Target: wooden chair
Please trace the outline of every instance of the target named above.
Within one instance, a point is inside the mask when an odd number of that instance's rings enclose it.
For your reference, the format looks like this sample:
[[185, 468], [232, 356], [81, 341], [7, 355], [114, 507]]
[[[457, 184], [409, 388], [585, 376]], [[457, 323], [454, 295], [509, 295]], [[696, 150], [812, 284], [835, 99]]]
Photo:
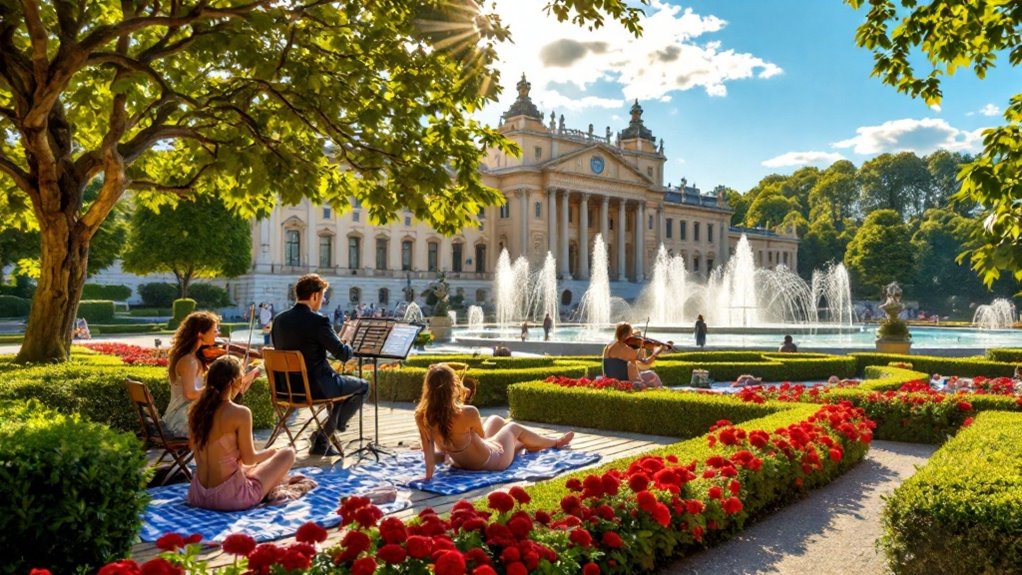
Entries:
[[[296, 438], [301, 436], [314, 421], [319, 431], [328, 437], [331, 444], [338, 452], [343, 454], [343, 448], [335, 433], [326, 434], [324, 430], [328, 421], [329, 411], [335, 404], [341, 403], [354, 395], [352, 394], [330, 398], [314, 398], [312, 394], [306, 365], [301, 352], [263, 348], [263, 364], [269, 383], [271, 401], [278, 419], [265, 445], [270, 446], [283, 430], [287, 435], [291, 446], [295, 448]], [[310, 417], [294, 434], [287, 423], [292, 414], [303, 408], [310, 410]]]
[[140, 424], [140, 435], [147, 449], [153, 447], [162, 450], [159, 458], [152, 466], [160, 466], [169, 455], [173, 461], [162, 480], [161, 485], [165, 484], [173, 476], [178, 469], [190, 480], [192, 476], [188, 464], [194, 457], [187, 437], [174, 437], [163, 423], [160, 416], [148, 386], [144, 383], [129, 379], [125, 379], [125, 384], [130, 399], [136, 408]]

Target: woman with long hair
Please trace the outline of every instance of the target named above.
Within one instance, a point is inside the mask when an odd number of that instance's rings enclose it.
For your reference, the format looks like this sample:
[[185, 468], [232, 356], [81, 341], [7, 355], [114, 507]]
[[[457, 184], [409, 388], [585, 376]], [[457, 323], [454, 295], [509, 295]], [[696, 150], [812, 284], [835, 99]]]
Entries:
[[429, 368], [425, 377], [421, 395], [415, 414], [426, 466], [426, 482], [432, 478], [438, 458], [437, 449], [448, 456], [453, 464], [464, 469], [499, 471], [509, 467], [520, 448], [535, 451], [553, 447], [564, 447], [573, 440], [574, 432], [569, 432], [556, 439], [545, 437], [519, 424], [494, 415], [483, 422], [477, 409], [473, 406], [464, 404], [466, 389], [453, 369], [445, 364], [436, 364]]
[[652, 369], [655, 358], [663, 351], [664, 347], [659, 347], [651, 354], [647, 356], [645, 351], [642, 347], [634, 348], [627, 343], [636, 333], [628, 322], [620, 322], [615, 329], [615, 340], [605, 347], [603, 353], [603, 373], [604, 377], [630, 382], [635, 386], [642, 388], [651, 387], [661, 387], [662, 383], [659, 377]]
[[[188, 411], [192, 403], [200, 397], [204, 385], [203, 380], [207, 370], [206, 363], [197, 355], [200, 347], [214, 345], [219, 331], [220, 318], [215, 314], [207, 311], [198, 311], [190, 314], [184, 319], [173, 336], [168, 365], [168, 378], [171, 390], [171, 398], [162, 420], [172, 435], [178, 437], [187, 437], [189, 433]], [[251, 369], [244, 377], [245, 386], [242, 392], [246, 391], [259, 373], [258, 369]]]
[[272, 489], [282, 483], [295, 460], [295, 451], [289, 447], [255, 450], [251, 415], [249, 408], [232, 402], [244, 385], [240, 360], [224, 355], [209, 366], [204, 389], [190, 411], [189, 423], [191, 442], [197, 466], [188, 493], [188, 503], [192, 506], [225, 511], [248, 509], [260, 503]]

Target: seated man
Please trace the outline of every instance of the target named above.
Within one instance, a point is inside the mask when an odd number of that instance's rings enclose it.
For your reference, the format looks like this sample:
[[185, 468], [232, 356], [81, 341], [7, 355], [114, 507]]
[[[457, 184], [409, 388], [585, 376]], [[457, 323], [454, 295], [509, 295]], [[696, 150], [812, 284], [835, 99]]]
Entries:
[[[348, 422], [359, 409], [368, 393], [369, 386], [365, 380], [356, 377], [340, 375], [332, 369], [326, 359], [327, 352], [343, 362], [352, 357], [352, 348], [341, 341], [333, 330], [330, 319], [318, 313], [323, 303], [324, 295], [329, 284], [316, 274], [308, 274], [300, 278], [295, 286], [297, 301], [291, 309], [281, 313], [272, 322], [272, 340], [276, 349], [300, 351], [304, 357], [313, 399], [322, 399], [352, 395], [342, 403], [333, 405], [323, 433], [315, 432], [312, 438], [310, 454], [331, 456], [340, 455], [330, 444], [328, 437], [335, 429], [344, 430]], [[283, 385], [279, 380], [275, 385]]]
[[790, 353], [794, 353], [798, 351], [796, 344], [793, 343], [793, 339], [791, 335], [785, 335], [782, 343], [778, 350], [780, 352]]

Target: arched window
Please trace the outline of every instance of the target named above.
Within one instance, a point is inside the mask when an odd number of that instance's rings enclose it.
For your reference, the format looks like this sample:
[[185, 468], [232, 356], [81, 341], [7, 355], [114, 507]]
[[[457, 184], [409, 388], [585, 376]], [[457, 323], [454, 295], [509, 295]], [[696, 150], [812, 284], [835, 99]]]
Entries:
[[288, 229], [285, 233], [285, 265], [292, 266], [297, 266], [301, 265], [300, 248], [301, 248], [300, 231], [296, 229]]
[[376, 240], [376, 270], [387, 270], [387, 256], [389, 244], [388, 238], [384, 237], [378, 237]]
[[361, 289], [357, 287], [352, 287], [349, 291], [349, 300], [351, 304], [357, 304], [361, 302]]
[[348, 269], [358, 269], [361, 265], [361, 238], [357, 236], [348, 236]]
[[562, 292], [561, 297], [561, 304], [566, 306], [571, 305], [573, 297], [572, 291], [567, 289]]
[[542, 203], [540, 202], [535, 202], [534, 206], [535, 218], [537, 219], [541, 219], [542, 217]]
[[402, 271], [410, 271], [412, 268], [413, 242], [410, 240], [406, 240], [402, 242], [401, 266]]
[[378, 294], [378, 303], [382, 305], [389, 305], [389, 289], [385, 287], [379, 289]]
[[319, 268], [329, 268], [333, 267], [333, 243], [334, 237], [330, 234], [323, 234], [319, 236]]
[[486, 245], [481, 243], [475, 246], [475, 273], [485, 273], [486, 269]]
[[452, 243], [452, 271], [458, 273], [463, 272], [464, 246], [461, 242]]

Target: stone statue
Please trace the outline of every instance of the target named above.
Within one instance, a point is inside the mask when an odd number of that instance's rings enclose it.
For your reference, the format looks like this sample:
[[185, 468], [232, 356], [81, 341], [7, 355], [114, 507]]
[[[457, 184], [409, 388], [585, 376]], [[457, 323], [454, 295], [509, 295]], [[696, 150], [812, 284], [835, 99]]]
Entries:
[[612, 131], [610, 126], [608, 126], [607, 125], [605, 135], [606, 133], [606, 139], [608, 144], [610, 143], [612, 134]]
[[905, 306], [901, 303], [902, 289], [896, 282], [892, 282], [885, 287], [886, 300], [880, 307], [887, 316], [879, 322], [877, 333], [877, 347], [878, 351], [890, 353], [908, 353], [911, 343], [911, 336], [906, 322], [899, 317]]
[[592, 123], [591, 122], [588, 126], [588, 135], [589, 139], [592, 139], [594, 131], [594, 127]]
[[565, 129], [565, 119], [563, 114], [561, 114], [559, 119], [558, 130], [559, 132], [563, 132]]
[[551, 111], [550, 117], [549, 128], [551, 131], [555, 130], [556, 126], [556, 116], [554, 111]]
[[886, 300], [880, 307], [887, 315], [889, 319], [894, 320], [898, 319], [901, 312], [905, 306], [901, 303], [902, 291], [897, 282], [892, 282], [885, 287]]

